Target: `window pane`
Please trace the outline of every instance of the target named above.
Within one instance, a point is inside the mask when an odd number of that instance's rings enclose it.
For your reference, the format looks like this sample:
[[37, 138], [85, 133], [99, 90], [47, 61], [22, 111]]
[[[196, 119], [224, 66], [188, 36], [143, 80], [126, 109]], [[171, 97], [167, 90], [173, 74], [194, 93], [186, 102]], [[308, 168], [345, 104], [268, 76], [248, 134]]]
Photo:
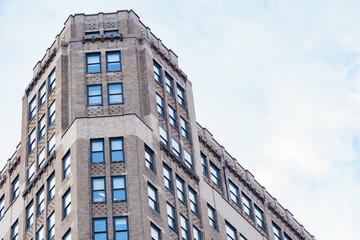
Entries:
[[98, 54], [96, 55], [88, 55], [87, 58], [87, 63], [89, 64], [93, 64], [100, 63], [100, 55]]
[[116, 218], [115, 221], [115, 229], [116, 231], [123, 230], [127, 230], [127, 219], [125, 218]]
[[108, 62], [116, 62], [120, 61], [120, 54], [118, 53], [107, 53], [107, 58]]
[[121, 70], [120, 63], [108, 63], [108, 71], [119, 71]]
[[93, 186], [94, 190], [101, 190], [105, 189], [105, 184], [104, 179], [93, 179]]
[[87, 70], [89, 73], [96, 72], [100, 72], [100, 65], [88, 65]]

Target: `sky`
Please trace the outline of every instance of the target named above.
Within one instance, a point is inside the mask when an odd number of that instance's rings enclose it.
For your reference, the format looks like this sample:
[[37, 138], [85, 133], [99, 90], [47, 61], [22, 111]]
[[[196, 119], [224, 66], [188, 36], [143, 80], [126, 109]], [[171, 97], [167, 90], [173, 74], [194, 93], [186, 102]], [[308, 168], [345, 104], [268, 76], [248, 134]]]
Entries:
[[158, 38], [178, 55], [180, 67], [192, 81], [197, 121], [211, 132], [216, 140], [245, 168], [252, 172], [255, 177], [284, 207], [289, 209], [300, 223], [319, 240], [355, 239], [358, 234], [360, 206], [360, 57], [360, 1], [308, 0], [254, 0], [250, 1], [234, 0], [131, 1], [113, 0], [92, 1], [56, 0], [0, 0], [0, 78], [3, 85], [0, 97], [3, 116], [0, 120], [0, 166], [4, 165], [14, 152], [20, 140], [21, 112], [21, 100], [25, 89], [32, 78], [32, 69], [61, 30], [65, 21], [70, 14], [108, 12], [125, 9], [133, 9]]

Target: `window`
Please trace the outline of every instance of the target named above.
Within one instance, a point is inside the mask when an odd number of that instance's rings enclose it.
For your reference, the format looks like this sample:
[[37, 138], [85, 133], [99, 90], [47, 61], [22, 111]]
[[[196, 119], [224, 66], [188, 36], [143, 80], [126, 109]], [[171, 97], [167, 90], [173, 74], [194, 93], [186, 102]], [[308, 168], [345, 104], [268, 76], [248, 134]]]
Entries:
[[166, 187], [170, 190], [174, 189], [172, 187], [172, 171], [170, 167], [168, 167], [164, 162], [163, 167], [164, 183]]
[[187, 240], [189, 239], [189, 235], [188, 230], [189, 232], [188, 225], [188, 221], [184, 216], [180, 214], [180, 218], [181, 232], [182, 239]]
[[159, 228], [158, 228], [153, 224], [151, 224], [151, 240], [161, 240], [160, 235], [161, 232]]
[[122, 83], [118, 83], [116, 84], [109, 84], [108, 87], [108, 100], [109, 104], [118, 104], [123, 103], [123, 92]]
[[55, 108], [56, 108], [55, 100], [54, 100], [49, 107], [48, 112], [49, 112], [48, 119], [49, 123], [47, 124], [51, 125], [55, 120], [56, 116]]
[[100, 85], [92, 85], [87, 87], [88, 99], [88, 104], [89, 106], [96, 105], [102, 105], [102, 86]]
[[284, 235], [284, 239], [287, 240], [292, 240], [285, 232]]
[[92, 178], [92, 191], [93, 201], [94, 203], [99, 202], [105, 202], [106, 200], [105, 183], [105, 178], [103, 177], [99, 177], [101, 178]]
[[35, 175], [35, 162], [33, 162], [30, 166], [27, 171], [27, 182], [30, 183], [33, 179]]
[[174, 95], [173, 84], [173, 79], [170, 75], [165, 72], [166, 86], [166, 90], [172, 95]]
[[120, 176], [118, 177], [112, 177], [112, 189], [113, 201], [122, 201], [126, 200], [126, 187], [125, 178], [124, 176]]
[[263, 214], [263, 212], [258, 206], [254, 205], [255, 211], [256, 221], [259, 226], [263, 229], [265, 229], [264, 219]]
[[53, 136], [48, 140], [48, 155], [51, 155], [53, 152], [54, 151], [56, 142], [55, 141], [55, 134], [51, 135]]
[[237, 186], [230, 180], [229, 179], [229, 184], [230, 196], [231, 200], [237, 204], [238, 205], [240, 205], [239, 196], [239, 191]]
[[156, 211], [158, 211], [158, 206], [157, 189], [149, 183], [148, 184], [148, 196], [149, 206], [155, 210]]
[[29, 120], [32, 120], [34, 117], [36, 113], [36, 96], [34, 96], [30, 102], [29, 105]]
[[184, 182], [180, 177], [176, 176], [176, 180], [177, 194], [178, 199], [184, 203], [185, 203], [185, 195]]
[[19, 194], [19, 176], [17, 176], [12, 183], [12, 201], [14, 201], [17, 197]]
[[160, 84], [162, 84], [161, 75], [161, 66], [157, 63], [154, 60], [154, 67], [153, 65], [154, 73], [154, 77], [156, 81]]
[[45, 197], [44, 192], [44, 187], [42, 187], [38, 192], [36, 196], [37, 202], [37, 215], [39, 215], [43, 212], [44, 208], [44, 201]]
[[39, 109], [45, 101], [46, 99], [46, 85], [45, 83], [40, 87], [39, 92]]
[[169, 120], [171, 125], [175, 128], [177, 128], [176, 112], [174, 108], [172, 108], [169, 104], [168, 108], [169, 114]]
[[56, 85], [56, 73], [55, 69], [54, 69], [49, 76], [49, 93], [50, 93], [55, 89]]
[[118, 32], [118, 30], [107, 30], [103, 32], [106, 34], [117, 34]]
[[236, 232], [236, 229], [230, 224], [227, 222], [225, 222], [226, 228], [227, 240], [235, 240], [237, 239], [236, 234], [237, 236]]
[[71, 230], [68, 230], [66, 234], [62, 237], [62, 240], [71, 240]]
[[107, 238], [107, 223], [106, 218], [102, 218], [98, 219], [93, 219], [93, 239], [96, 240], [106, 240]]
[[97, 139], [95, 140], [90, 140], [91, 150], [91, 162], [94, 163], [103, 163], [104, 161], [104, 143], [103, 139]]
[[40, 229], [36, 232], [36, 240], [44, 240], [44, 237], [43, 228], [41, 225]]
[[183, 106], [184, 108], [185, 106], [185, 98], [184, 89], [179, 85], [177, 85], [177, 92], [178, 100], [179, 104]]
[[168, 203], [167, 204], [167, 212], [168, 220], [168, 224], [170, 227], [171, 228], [176, 231], [176, 225], [175, 214], [175, 210], [173, 206]]
[[199, 229], [197, 227], [193, 226], [193, 228], [194, 240], [201, 240], [201, 233]]
[[115, 236], [115, 240], [127, 240], [128, 238], [128, 228], [127, 217], [115, 217], [114, 220], [114, 226]]
[[28, 144], [28, 149], [29, 147], [28, 152], [31, 153], [35, 148], [35, 129], [33, 129], [29, 135], [28, 138], [29, 143]]
[[111, 162], [119, 162], [124, 161], [123, 144], [123, 139], [121, 138], [111, 138], [110, 141], [111, 160]]
[[172, 139], [172, 150], [175, 156], [179, 158], [181, 158], [181, 148], [179, 143], [173, 138]]
[[220, 179], [219, 170], [214, 164], [210, 162], [210, 166], [211, 178], [212, 182], [216, 184], [216, 185], [220, 187]]
[[55, 194], [55, 175], [53, 172], [47, 181], [48, 183], [48, 201], [52, 200], [54, 198]]
[[96, 31], [92, 32], [87, 32], [86, 31], [85, 36], [93, 36], [101, 34], [98, 32], [100, 31]]
[[27, 229], [33, 224], [34, 220], [33, 216], [34, 214], [33, 201], [31, 201], [26, 208], [26, 229]]
[[40, 140], [45, 134], [45, 127], [46, 123], [45, 114], [40, 120], [38, 123], [38, 139]]
[[4, 209], [5, 199], [5, 195], [3, 195], [0, 199], [0, 217], [1, 219], [4, 213]]
[[164, 101], [162, 97], [160, 95], [156, 94], [157, 109], [158, 113], [162, 115], [163, 116], [165, 115], [164, 106]]
[[63, 162], [63, 179], [64, 179], [68, 176], [71, 171], [71, 160], [70, 151], [68, 151], [65, 155], [62, 160]]
[[45, 148], [43, 148], [40, 152], [37, 157], [37, 168], [39, 169], [44, 165], [45, 159]]
[[282, 240], [281, 233], [281, 231], [279, 227], [274, 223], [273, 222], [273, 227], [274, 239], [277, 240]]
[[240, 235], [240, 240], [247, 240], [241, 233]]
[[164, 143], [167, 147], [168, 145], [168, 134], [167, 132], [163, 127], [159, 126], [160, 138], [162, 143]]
[[11, 226], [11, 240], [18, 240], [18, 220], [14, 221], [16, 222]]
[[154, 171], [153, 160], [153, 154], [154, 154], [152, 150], [147, 146], [145, 144], [145, 166], [149, 169], [153, 171]]
[[87, 63], [87, 73], [96, 73], [101, 72], [101, 66], [100, 61], [101, 63], [100, 57], [100, 53], [88, 53], [87, 55], [86, 53]]
[[197, 194], [193, 189], [189, 187], [189, 193], [190, 209], [196, 214], [198, 214], [197, 197]]
[[213, 209], [210, 205], [207, 205], [208, 209], [208, 214], [209, 222], [210, 226], [211, 226], [215, 229], [217, 229], [216, 222], [215, 211], [214, 207]]
[[185, 165], [189, 168], [193, 170], [193, 163], [192, 156], [188, 151], [184, 150], [184, 153]]
[[181, 129], [182, 136], [186, 137], [185, 138], [189, 139], [188, 126], [187, 120], [186, 122], [182, 117], [180, 117], [180, 121]]
[[47, 224], [48, 230], [48, 240], [52, 239], [53, 237], [54, 239], [55, 233], [55, 212], [54, 212], [48, 217], [47, 221], [48, 225]]
[[63, 205], [63, 218], [65, 218], [70, 214], [71, 210], [71, 190], [69, 189], [64, 195], [62, 199]]
[[244, 210], [245, 213], [252, 218], [253, 217], [251, 204], [251, 200], [243, 193], [242, 194], [242, 198]]
[[206, 157], [202, 152], [201, 155], [201, 159], [202, 169], [203, 173], [207, 175], [208, 173], [206, 161]]
[[118, 51], [116, 52], [107, 52], [106, 54], [107, 66], [107, 70], [108, 72], [113, 71], [121, 71], [121, 59], [120, 52]]

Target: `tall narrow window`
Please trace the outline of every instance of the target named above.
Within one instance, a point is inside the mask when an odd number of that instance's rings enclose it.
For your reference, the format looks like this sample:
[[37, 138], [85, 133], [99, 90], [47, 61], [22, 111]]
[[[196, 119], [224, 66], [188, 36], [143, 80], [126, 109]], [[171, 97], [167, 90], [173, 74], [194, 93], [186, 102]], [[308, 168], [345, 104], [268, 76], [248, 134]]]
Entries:
[[154, 68], [154, 79], [160, 84], [162, 84], [161, 75], [161, 68], [159, 64], [154, 61], [153, 70]]
[[47, 224], [48, 228], [48, 240], [49, 240], [55, 237], [55, 212], [54, 212], [48, 217], [47, 221], [48, 225]]
[[231, 200], [237, 204], [238, 205], [240, 205], [239, 196], [239, 191], [237, 186], [230, 180], [229, 179], [229, 184], [230, 196]]
[[107, 238], [107, 223], [106, 218], [101, 218], [97, 219], [93, 219], [93, 239], [96, 240], [106, 240]]
[[105, 182], [105, 178], [104, 177], [100, 177], [98, 178], [92, 178], [92, 191], [93, 201], [94, 203], [99, 202], [105, 202], [106, 200]]
[[111, 138], [110, 141], [111, 160], [111, 162], [119, 162], [124, 161], [123, 143], [123, 139], [121, 138]]
[[173, 84], [173, 79], [170, 75], [165, 72], [166, 86], [166, 90], [172, 95], [174, 95]]
[[50, 93], [55, 89], [56, 85], [56, 73], [55, 69], [50, 73], [49, 78], [49, 93]]
[[188, 126], [188, 124], [186, 120], [185, 120], [181, 117], [180, 116], [180, 120], [181, 130], [182, 136], [186, 137], [185, 138], [189, 139]]
[[91, 162], [94, 163], [103, 163], [104, 161], [104, 143], [103, 139], [97, 139], [95, 140], [90, 140], [91, 150]]
[[228, 240], [237, 240], [236, 234], [236, 230], [232, 225], [227, 222], [225, 222], [226, 227], [227, 239]]
[[33, 201], [31, 201], [26, 208], [26, 229], [27, 229], [33, 224], [34, 220], [34, 214]]
[[18, 220], [14, 221], [16, 222], [11, 226], [11, 240], [18, 240]]
[[281, 233], [281, 231], [279, 227], [274, 223], [273, 222], [273, 227], [274, 239], [277, 240], [282, 240]]
[[208, 214], [209, 222], [210, 226], [211, 226], [215, 229], [217, 229], [216, 220], [215, 209], [213, 208], [209, 205], [207, 205], [208, 210]]
[[27, 183], [30, 183], [33, 179], [35, 175], [35, 160], [30, 166], [27, 171]]
[[256, 221], [258, 226], [259, 226], [263, 229], [265, 229], [264, 219], [263, 212], [258, 206], [254, 205], [255, 211]]
[[184, 182], [180, 177], [176, 176], [176, 180], [177, 194], [178, 199], [184, 203], [185, 203], [185, 191]]
[[87, 66], [87, 73], [94, 73], [101, 72], [101, 66], [100, 61], [101, 63], [100, 57], [100, 53], [89, 53], [85, 56], [87, 57], [87, 62], [86, 60]]
[[284, 235], [284, 239], [287, 240], [292, 240], [292, 238], [290, 238], [285, 232]]
[[242, 198], [244, 210], [245, 213], [252, 218], [253, 218], [253, 216], [251, 204], [251, 200], [243, 193], [242, 194]]
[[63, 179], [67, 178], [67, 177], [71, 171], [71, 160], [70, 151], [68, 151], [65, 155], [62, 160], [63, 162]]
[[153, 171], [154, 171], [153, 160], [153, 156], [154, 152], [147, 146], [145, 144], [145, 166], [149, 169]]
[[120, 176], [118, 177], [112, 177], [112, 189], [113, 201], [122, 201], [126, 200], [126, 187], [125, 178], [124, 176]]
[[155, 210], [156, 211], [158, 211], [158, 204], [157, 189], [149, 183], [148, 184], [148, 196], [149, 206]]
[[12, 185], [12, 201], [13, 201], [18, 197], [19, 193], [19, 176], [18, 176], [13, 180]]
[[177, 128], [177, 123], [176, 110], [172, 107], [170, 105], [168, 106], [169, 116], [169, 121], [171, 125], [175, 128]]
[[55, 149], [55, 143], [56, 145], [55, 139], [55, 135], [54, 133], [48, 141], [48, 155], [51, 155]]
[[177, 92], [178, 100], [179, 104], [183, 106], [184, 108], [185, 106], [185, 96], [184, 89], [179, 85], [177, 85]]
[[38, 123], [38, 139], [40, 140], [45, 134], [45, 130], [46, 120], [45, 115], [43, 116], [42, 117]]
[[106, 54], [107, 66], [107, 70], [108, 72], [113, 71], [121, 71], [121, 56], [119, 51], [115, 51], [117, 52], [107, 52]]
[[63, 205], [63, 218], [65, 218], [70, 214], [71, 210], [71, 190], [69, 189], [64, 195], [62, 199]]
[[62, 240], [71, 240], [71, 230], [68, 230], [64, 236], [63, 235]]
[[214, 164], [210, 162], [210, 166], [211, 178], [212, 182], [216, 184], [216, 185], [220, 187], [220, 177], [219, 170]]
[[196, 214], [198, 214], [198, 208], [197, 197], [197, 193], [193, 189], [189, 187], [189, 193], [190, 209]]
[[193, 170], [193, 161], [192, 156], [188, 151], [184, 150], [184, 155], [185, 165], [189, 168]]
[[172, 140], [172, 148], [173, 152], [176, 157], [181, 158], [181, 148], [179, 142], [177, 142], [173, 137]]
[[50, 125], [55, 121], [56, 115], [56, 111], [55, 107], [56, 109], [55, 99], [51, 104], [48, 109], [49, 114], [48, 115], [48, 123], [49, 121], [48, 125]]
[[114, 224], [115, 240], [127, 240], [128, 238], [128, 222], [127, 217], [115, 217], [114, 220]]
[[188, 221], [184, 216], [180, 214], [180, 218], [181, 232], [182, 239], [187, 240], [189, 239], [189, 232], [188, 225]]
[[34, 96], [30, 102], [29, 105], [29, 120], [32, 120], [36, 114], [36, 96]]
[[161, 233], [160, 229], [153, 224], [151, 224], [151, 240], [161, 240]]
[[44, 187], [43, 187], [37, 192], [36, 196], [37, 202], [37, 215], [39, 215], [43, 212], [44, 208], [44, 199], [45, 201]]
[[44, 235], [43, 226], [41, 226], [36, 233], [36, 240], [44, 240]]
[[156, 94], [157, 109], [158, 113], [162, 115], [163, 116], [165, 116], [164, 105], [164, 101], [162, 97], [160, 95]]
[[176, 231], [176, 223], [175, 210], [173, 206], [171, 204], [167, 203], [167, 212], [168, 220], [168, 224], [170, 227], [171, 228]]
[[168, 134], [167, 132], [163, 127], [159, 126], [160, 138], [162, 143], [164, 143], [167, 147], [168, 145]]
[[37, 157], [37, 169], [39, 169], [44, 165], [45, 159], [45, 148], [43, 148], [40, 152]]
[[108, 87], [108, 100], [109, 104], [118, 104], [123, 103], [123, 90], [121, 82], [116, 84], [109, 84]]
[[94, 105], [102, 105], [102, 86], [100, 85], [92, 85], [87, 87], [88, 100], [88, 104], [89, 106]]
[[54, 198], [55, 194], [55, 175], [54, 173], [48, 178], [47, 183], [48, 181], [48, 201], [52, 200]]
[[28, 152], [31, 153], [35, 148], [35, 138], [36, 140], [35, 133], [35, 129], [33, 129], [29, 135], [28, 138]]
[[0, 217], [1, 219], [4, 213], [5, 198], [5, 195], [3, 195], [0, 199]]
[[172, 171], [170, 167], [168, 167], [164, 162], [163, 169], [164, 181], [164, 185], [170, 190], [172, 190], [173, 189], [172, 184]]
[[46, 85], [45, 83], [40, 87], [39, 92], [39, 109], [45, 101], [46, 99]]
[[203, 153], [199, 153], [201, 154], [201, 159], [202, 169], [203, 173], [207, 175], [208, 174], [207, 165], [206, 157]]
[[201, 240], [201, 233], [199, 229], [197, 227], [193, 226], [193, 228], [194, 240]]

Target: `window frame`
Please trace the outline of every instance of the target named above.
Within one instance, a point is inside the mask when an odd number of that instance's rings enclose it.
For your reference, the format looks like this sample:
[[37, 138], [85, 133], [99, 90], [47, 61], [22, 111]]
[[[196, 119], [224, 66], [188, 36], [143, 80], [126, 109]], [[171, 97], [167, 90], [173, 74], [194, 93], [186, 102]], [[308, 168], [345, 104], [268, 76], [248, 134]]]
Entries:
[[[111, 179], [112, 198], [113, 203], [114, 202], [125, 201], [127, 200], [126, 183], [126, 177], [124, 176], [112, 176]], [[120, 188], [115, 188], [114, 180], [116, 180], [117, 179], [122, 179], [124, 187]], [[125, 192], [124, 193], [124, 199], [115, 200], [115, 191]]]
[[[41, 150], [40, 150], [38, 155], [37, 156], [37, 170], [41, 169], [43, 167], [46, 160], [45, 147]], [[40, 159], [43, 161], [39, 162], [40, 156], [41, 158], [40, 154], [41, 156], [43, 152], [43, 159]]]
[[192, 170], [194, 170], [194, 166], [193, 161], [192, 154], [185, 149], [184, 150], [184, 158], [185, 162], [184, 160], [186, 166]]
[[[49, 216], [47, 219], [47, 234], [48, 240], [53, 239], [55, 237], [55, 209]], [[53, 221], [53, 223], [51, 226], [51, 222]], [[52, 219], [53, 217], [54, 219]]]
[[[215, 210], [211, 205], [207, 204], [208, 215], [209, 225], [216, 230], [217, 230], [216, 214], [216, 211]], [[211, 213], [211, 217], [210, 215]]]
[[[108, 218], [93, 218], [92, 221], [92, 230], [93, 240], [97, 240], [96, 235], [97, 234], [105, 234], [105, 239], [109, 239], [107, 238], [108, 234], [107, 219]], [[97, 221], [105, 221], [102, 223], [105, 223], [105, 229], [101, 231], [95, 232], [96, 228], [95, 223]]]
[[[159, 130], [160, 140], [162, 143], [168, 147], [169, 145], [169, 140], [168, 131], [164, 129], [160, 124], [159, 126]], [[163, 133], [167, 135], [164, 136], [162, 135], [162, 131], [160, 130], [163, 130]]]
[[[153, 61], [153, 67], [154, 77], [155, 81], [161, 85], [162, 87], [162, 73], [161, 69], [162, 69], [161, 65], [159, 64], [154, 60]], [[159, 73], [155, 72], [155, 68], [157, 69]]]
[[34, 206], [33, 201], [32, 199], [28, 205], [27, 204], [26, 211], [26, 230], [30, 228], [34, 222]]
[[62, 240], [71, 240], [71, 228], [63, 235]]
[[12, 182], [12, 202], [19, 196], [20, 192], [19, 185], [20, 187], [19, 183], [20, 185], [19, 180], [19, 176], [18, 174]]
[[[92, 164], [97, 163], [103, 163], [105, 162], [104, 145], [104, 139], [100, 138], [102, 139], [90, 139], [90, 159]], [[101, 142], [102, 146], [102, 150], [100, 151], [93, 151], [93, 143], [97, 143], [95, 142]], [[93, 155], [95, 153], [102, 153], [102, 160], [100, 161], [96, 161], [95, 163]]]
[[174, 96], [174, 89], [173, 85], [174, 81], [173, 77], [169, 76], [171, 75], [165, 71], [165, 75], [166, 89], [168, 93], [172, 96]]
[[201, 152], [200, 153], [201, 157], [202, 171], [205, 175], [208, 175], [208, 171], [207, 160], [207, 156]]
[[28, 136], [28, 152], [29, 154], [33, 152], [35, 148], [36, 140], [35, 128], [33, 129], [32, 130]]
[[46, 82], [44, 82], [39, 89], [38, 95], [39, 97], [39, 102], [38, 100], [39, 109], [46, 101]]
[[[227, 240], [237, 240], [237, 232], [236, 228], [232, 226], [229, 222], [225, 220], [225, 231], [226, 229]], [[228, 231], [229, 229], [231, 232], [230, 234]], [[230, 235], [232, 234], [233, 236]]]
[[181, 146], [179, 142], [173, 137], [171, 137], [172, 153], [177, 157], [180, 159], [182, 158], [181, 150]]
[[147, 168], [154, 172], [154, 151], [149, 147], [145, 144], [144, 148], [145, 156], [144, 155], [145, 159], [145, 164], [146, 168]]
[[[255, 204], [254, 203], [254, 207], [256, 222], [259, 227], [260, 227], [264, 230], [266, 229], [265, 225], [264, 216], [264, 211], [261, 209]], [[286, 238], [285, 240], [287, 240]]]
[[[36, 240], [44, 240], [44, 233], [43, 224], [36, 232]], [[41, 233], [41, 237], [40, 235]]]
[[113, 29], [115, 30], [105, 30], [104, 33], [105, 35], [118, 34], [119, 33], [117, 29]]
[[189, 186], [188, 185], [189, 197], [189, 203], [191, 211], [197, 215], [199, 214], [198, 203], [197, 193], [194, 189]]
[[[49, 203], [53, 198], [54, 200], [55, 194], [55, 183], [56, 185], [55, 176], [55, 172], [54, 172], [48, 177], [47, 182], [47, 195], [48, 199], [47, 199]], [[53, 180], [53, 184], [52, 182]]]
[[194, 240], [201, 240], [202, 239], [201, 234], [201, 232], [194, 224], [193, 227]]
[[18, 220], [17, 218], [16, 220], [11, 226], [11, 240], [18, 240], [19, 229]]
[[[161, 231], [156, 225], [151, 222], [150, 227], [150, 232], [151, 240], [161, 240]], [[153, 232], [154, 233], [157, 235], [155, 239], [153, 236]]]
[[[44, 210], [45, 206], [45, 195], [44, 186], [42, 186], [36, 194], [36, 213], [38, 217]], [[42, 198], [39, 197], [43, 196], [42, 197]]]
[[[229, 178], [229, 185], [230, 199], [239, 206], [241, 206], [240, 203], [241, 205], [239, 194], [240, 196], [239, 191], [239, 189], [237, 185], [232, 181]], [[234, 188], [235, 192], [233, 192], [232, 188]], [[234, 196], [235, 200], [233, 198]]]
[[157, 107], [157, 111], [161, 116], [165, 117], [164, 98], [162, 97], [157, 93], [156, 94], [156, 99]]
[[[111, 105], [118, 104], [122, 104], [124, 103], [123, 88], [123, 83], [110, 83], [112, 84], [108, 84], [108, 104]], [[115, 86], [118, 85], [120, 86], [120, 93], [111, 93], [111, 89], [109, 89], [113, 86]], [[112, 102], [111, 100], [111, 96], [120, 96], [121, 98], [120, 102]]]
[[[92, 203], [105, 203], [107, 201], [106, 190], [106, 181], [105, 177], [95, 177], [91, 178], [91, 185], [92, 199]], [[95, 189], [94, 186], [95, 186], [94, 181], [96, 181], [97, 180], [102, 180], [103, 182], [103, 189]], [[102, 192], [104, 196], [101, 195], [99, 194], [102, 198], [103, 197], [103, 200], [96, 200], [95, 202], [95, 196], [94, 198], [96, 192]]]
[[171, 126], [172, 126], [176, 129], [178, 129], [177, 122], [177, 114], [175, 109], [169, 104], [168, 107], [169, 121]]
[[63, 180], [67, 178], [69, 175], [71, 171], [71, 153], [69, 149], [62, 159], [63, 173]]
[[45, 113], [40, 119], [38, 122], [38, 137], [39, 141], [45, 134], [45, 130], [46, 122]]
[[2, 218], [4, 214], [5, 204], [5, 194], [3, 194], [0, 199], [0, 219]]
[[[63, 212], [63, 217], [61, 218], [65, 219], [71, 212], [71, 188], [69, 188], [64, 194], [62, 197], [62, 203], [63, 209], [62, 214]], [[67, 204], [68, 196], [70, 199], [70, 200]]]
[[[148, 184], [148, 197], [149, 207], [156, 211], [157, 212], [159, 212], [158, 199], [158, 192], [157, 188], [155, 188], [149, 181]], [[150, 189], [154, 195], [155, 200], [150, 194]]]
[[[221, 187], [221, 186], [220, 169], [213, 163], [210, 160], [210, 171], [211, 181], [219, 187]], [[215, 172], [216, 174], [213, 173]]]
[[[112, 137], [114, 138], [109, 138], [110, 150], [110, 160], [112, 163], [117, 162], [123, 162], [125, 161], [124, 156], [124, 141], [123, 137]], [[121, 143], [121, 149], [113, 149], [112, 143], [116, 141], [120, 141]], [[122, 153], [120, 154], [122, 159], [118, 160], [114, 160], [113, 153], [118, 153], [116, 152]]]
[[48, 77], [49, 87], [49, 94], [53, 93], [52, 92], [56, 87], [56, 69], [54, 68], [51, 73], [50, 73]]
[[184, 106], [182, 107], [186, 108], [185, 93], [185, 91], [183, 87], [178, 84], [177, 85], [177, 96], [179, 105]]
[[[177, 175], [176, 176], [176, 187], [177, 197], [182, 203], [186, 204], [186, 199], [185, 188], [185, 184], [184, 180]], [[182, 189], [179, 188], [180, 185]]]
[[[177, 231], [176, 217], [175, 208], [168, 202], [166, 202], [167, 206], [166, 204], [167, 214], [168, 226], [175, 231]], [[170, 209], [170, 213], [169, 211]]]
[[188, 219], [181, 214], [180, 215], [180, 221], [181, 235], [182, 239], [187, 240], [189, 240], [189, 226]]
[[[172, 174], [172, 170], [167, 164], [163, 163], [163, 168], [164, 184], [165, 186], [168, 190], [173, 191], [173, 185]], [[165, 171], [169, 174], [169, 178], [167, 175], [166, 177]]]
[[[110, 51], [105, 53], [106, 57], [105, 55], [106, 59], [106, 68], [107, 72], [120, 72], [122, 71], [121, 56], [121, 51]], [[119, 60], [120, 61], [115, 61], [111, 62], [109, 61], [108, 56], [112, 54], [118, 54]], [[117, 63], [119, 64], [118, 68], [120, 69], [118, 70], [109, 70], [109, 64], [113, 64], [111, 63]]]
[[253, 219], [254, 218], [253, 214], [252, 203], [251, 199], [243, 192], [241, 194], [242, 198], [242, 202], [244, 213], [249, 216], [249, 217]]
[[[117, 239], [116, 237], [116, 233], [121, 232], [119, 233], [126, 232], [127, 236], [126, 240], [127, 239], [129, 239], [129, 232], [128, 221], [128, 217], [126, 216], [116, 216], [118, 217], [113, 217], [114, 231], [114, 240], [120, 240], [122, 239]], [[116, 220], [123, 220], [121, 219], [125, 219], [126, 225], [126, 230], [120, 229], [122, 230], [117, 230], [116, 227]]]
[[29, 121], [31, 121], [36, 115], [36, 109], [37, 105], [36, 100], [36, 94], [31, 100], [29, 103]]
[[49, 139], [47, 143], [48, 151], [48, 156], [49, 156], [53, 153], [55, 149], [56, 143], [55, 132]]
[[[92, 85], [87, 85], [87, 106], [102, 106], [103, 104], [103, 96], [102, 85], [100, 84], [96, 84]], [[100, 87], [100, 94], [94, 95], [90, 95], [90, 88], [97, 88], [95, 87]], [[100, 102], [90, 103], [90, 99], [96, 97], [94, 98], [99, 97], [100, 97]]]
[[[273, 235], [275, 240], [282, 240], [281, 229], [278, 225], [273, 222], [272, 223], [273, 231]], [[276, 230], [278, 234], [275, 233], [275, 229]]]
[[33, 161], [33, 163], [28, 167], [27, 172], [27, 184], [28, 184], [34, 179], [35, 173], [35, 161]]
[[92, 31], [90, 32], [85, 32], [85, 36], [93, 36], [100, 35], [100, 32], [98, 31]]
[[189, 140], [189, 130], [187, 121], [181, 116], [180, 117], [180, 122], [181, 132], [182, 136]]
[[56, 100], [53, 100], [49, 107], [48, 108], [48, 123], [49, 127], [53, 122], [54, 124], [56, 117], [56, 106], [55, 104]]
[[[96, 73], [100, 73], [102, 72], [101, 65], [101, 53], [99, 52], [89, 52], [91, 53], [86, 53], [86, 72], [87, 74]], [[89, 57], [91, 57], [92, 56], [97, 56], [99, 60], [99, 62], [97, 63], [89, 63]], [[94, 65], [98, 65], [98, 71], [97, 69], [94, 71], [89, 71], [89, 66], [96, 66]]]

